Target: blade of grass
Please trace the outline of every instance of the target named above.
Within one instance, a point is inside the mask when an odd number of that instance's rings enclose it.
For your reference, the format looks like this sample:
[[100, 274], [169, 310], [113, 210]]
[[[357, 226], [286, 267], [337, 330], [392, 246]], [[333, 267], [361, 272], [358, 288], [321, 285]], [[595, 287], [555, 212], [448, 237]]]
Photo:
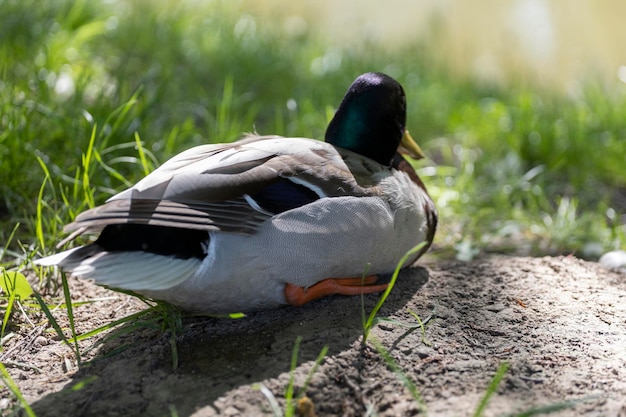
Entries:
[[[121, 182], [124, 186], [128, 187], [132, 186], [132, 183], [126, 179], [123, 175], [106, 162], [104, 161], [100, 152], [97, 151], [93, 154], [100, 167], [102, 167], [110, 177], [115, 179]], [[114, 162], [111, 159], [110, 163]]]
[[70, 326], [77, 361], [79, 368], [82, 364], [82, 361], [78, 343], [76, 339], [77, 334], [76, 333], [72, 302], [67, 277], [65, 273], [61, 270], [61, 275], [63, 291], [66, 305], [66, 309]]
[[80, 381], [71, 386], [70, 390], [73, 391], [79, 391], [86, 387], [88, 385], [96, 381], [99, 377], [95, 375], [91, 375]]
[[285, 394], [285, 417], [290, 417], [294, 415], [295, 411], [295, 406], [293, 403], [294, 381], [295, 375], [295, 370], [297, 366], [297, 362], [299, 350], [300, 345], [302, 340], [302, 336], [297, 336], [292, 352], [290, 368], [290, 372], [289, 381]]
[[[153, 317], [138, 321], [115, 330], [99, 339], [95, 343], [82, 350], [83, 354], [91, 351], [97, 347], [106, 344], [125, 335], [133, 333], [139, 330], [149, 328], [147, 329], [159, 330], [161, 326], [162, 317]], [[130, 343], [113, 350], [104, 355], [99, 355], [98, 360], [107, 357], [113, 356], [112, 352], [124, 350], [134, 345]]]
[[302, 340], [302, 336], [298, 336], [295, 341], [294, 347], [292, 351], [289, 380], [285, 393], [285, 401], [284, 414], [280, 409], [275, 397], [271, 391], [261, 384], [256, 384], [253, 388], [261, 390], [270, 403], [274, 416], [279, 417], [291, 417], [298, 413], [298, 402], [294, 402], [294, 398], [302, 398], [313, 376], [316, 372], [328, 351], [328, 346], [324, 346], [318, 355], [312, 368], [308, 373], [303, 386], [301, 387], [296, 396], [294, 396], [295, 378], [295, 373], [297, 366], [299, 351]]
[[178, 352], [177, 347], [177, 333], [174, 329], [175, 324], [174, 326], [172, 323], [174, 319], [172, 319], [169, 316], [167, 317], [170, 318], [170, 335], [169, 342], [171, 347], [172, 355], [172, 366], [173, 370], [176, 370], [178, 366], [179, 362]]
[[74, 337], [68, 340], [71, 343], [73, 343], [84, 340], [97, 335], [103, 332], [111, 329], [121, 324], [124, 324], [134, 320], [150, 313], [154, 312], [155, 308], [151, 307], [133, 314], [129, 315], [117, 320], [108, 323], [104, 325], [81, 334]]
[[0, 262], [1, 262], [5, 254], [8, 251], [10, 244], [15, 236], [15, 234], [21, 223], [17, 222], [9, 235], [5, 244], [2, 251], [0, 253]]
[[139, 134], [136, 131], [134, 135], [137, 150], [143, 171], [146, 176], [150, 173], [151, 169], [151, 165], [150, 165], [145, 153]]
[[36, 211], [36, 223], [35, 221], [36, 236], [43, 254], [47, 254], [43, 226], [43, 211], [44, 191], [47, 184], [50, 179], [50, 173], [46, 165], [42, 159], [38, 156], [35, 156], [37, 160], [44, 172], [44, 178], [42, 183], [39, 189], [37, 200]]
[[217, 130], [215, 133], [217, 137], [223, 138], [230, 134], [231, 126], [231, 120], [230, 113], [233, 107], [233, 102], [234, 80], [232, 75], [230, 75], [225, 77], [222, 97], [219, 105], [217, 109], [217, 119], [216, 124]]
[[380, 342], [374, 338], [372, 339], [372, 343], [387, 365], [396, 375], [402, 383], [409, 391], [412, 397], [418, 404], [423, 414], [426, 415], [427, 410], [426, 409], [425, 403], [420, 394], [415, 384], [407, 374], [402, 369]]
[[18, 400], [20, 404], [23, 408], [28, 417], [36, 417], [36, 415], [23, 396], [21, 392], [18, 387], [12, 379], [3, 364], [0, 361], [0, 373], [2, 377], [3, 382]]
[[430, 346], [430, 343], [427, 342], [425, 336], [425, 324], [433, 317], [434, 313], [434, 312], [428, 317], [423, 321], [421, 319], [415, 312], [409, 309], [408, 308], [408, 312], [415, 318], [419, 325], [421, 330], [421, 342], [426, 345]]
[[302, 397], [305, 393], [309, 385], [312, 378], [317, 371], [328, 351], [329, 347], [325, 345], [320, 352], [317, 357], [313, 366], [307, 375], [305, 382], [303, 386], [299, 391], [297, 396], [298, 398]]
[[131, 109], [137, 104], [139, 95], [140, 95], [143, 89], [143, 85], [140, 85], [130, 98], [125, 102], [110, 113], [103, 126], [110, 126], [110, 128], [101, 130], [100, 135], [101, 133], [102, 138], [100, 142], [101, 147], [106, 147], [110, 139], [120, 128], [126, 119]]
[[509, 368], [509, 364], [507, 362], [503, 362], [498, 368], [487, 389], [484, 395], [474, 413], [472, 417], [481, 417], [490, 399], [496, 391], [501, 381]]
[[384, 292], [371, 312], [367, 320], [363, 325], [364, 330], [362, 343], [365, 344], [375, 320], [377, 314], [392, 290], [400, 271], [407, 259], [422, 249], [426, 244], [426, 242], [422, 242], [407, 251], [397, 264], [387, 288]]
[[284, 415], [277, 400], [272, 392], [266, 386], [261, 383], [253, 384], [253, 388], [261, 391], [261, 392], [267, 399], [270, 404], [271, 409], [274, 417], [283, 417]]
[[[9, 297], [4, 316], [1, 330], [0, 335], [0, 339], [4, 338], [5, 330], [9, 320], [15, 300], [16, 295], [14, 291], [8, 291], [8, 295]], [[8, 277], [3, 268], [2, 275], [3, 273], [3, 278], [6, 284]]]
[[92, 157], [94, 153], [94, 146], [96, 137], [97, 127], [98, 125], [94, 124], [88, 145], [87, 150], [82, 157], [82, 184], [83, 198], [89, 208], [95, 207], [95, 200], [93, 195], [93, 191], [90, 185], [90, 169]]
[[536, 415], [547, 414], [564, 410], [575, 406], [583, 402], [593, 399], [598, 397], [589, 397], [580, 399], [561, 402], [544, 406], [540, 406], [520, 413], [507, 415], [507, 417], [531, 417]]
[[3, 268], [0, 268], [2, 275], [2, 281], [0, 284], [0, 289], [4, 290], [8, 295], [8, 299], [2, 324], [0, 334], [0, 341], [4, 338], [6, 328], [14, 305], [17, 305], [23, 312], [23, 310], [18, 300], [27, 300], [33, 293], [33, 291], [25, 276], [21, 273], [14, 271], [8, 271]]
[[419, 327], [420, 326], [422, 337], [422, 343], [424, 342], [425, 336], [425, 327], [422, 321], [418, 315], [414, 312], [412, 310], [408, 309], [408, 312], [415, 318], [418, 323]]
[[41, 295], [36, 292], [33, 295], [36, 299], [38, 301], [39, 305], [46, 316], [50, 324], [56, 332], [59, 337], [63, 342], [69, 346], [71, 345], [62, 330], [57, 321], [52, 314], [49, 308], [41, 296]]

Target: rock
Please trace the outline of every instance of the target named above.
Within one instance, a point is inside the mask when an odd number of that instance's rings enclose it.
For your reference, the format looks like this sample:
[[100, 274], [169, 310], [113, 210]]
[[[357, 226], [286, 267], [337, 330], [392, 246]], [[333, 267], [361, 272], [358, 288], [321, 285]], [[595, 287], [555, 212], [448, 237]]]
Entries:
[[7, 398], [4, 398], [0, 399], [0, 410], [4, 410], [8, 408], [10, 405], [10, 400]]
[[626, 251], [620, 250], [608, 252], [601, 256], [598, 262], [603, 266], [609, 269], [614, 270], [621, 270], [626, 271]]
[[49, 344], [48, 339], [44, 336], [39, 335], [35, 340], [35, 344], [39, 345], [40, 346], [45, 346]]

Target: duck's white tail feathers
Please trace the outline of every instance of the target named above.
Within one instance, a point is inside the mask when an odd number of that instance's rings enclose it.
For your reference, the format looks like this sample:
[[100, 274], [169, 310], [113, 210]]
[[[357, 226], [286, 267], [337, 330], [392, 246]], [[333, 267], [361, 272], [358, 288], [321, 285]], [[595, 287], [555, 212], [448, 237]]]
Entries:
[[[77, 252], [84, 252], [92, 246], [88, 246], [82, 246], [71, 249], [42, 258], [34, 260], [34, 264], [40, 266], [48, 267], [49, 266], [62, 266], [66, 260], [81, 257]], [[91, 254], [95, 254], [95, 252], [90, 252]], [[73, 253], [75, 255], [72, 257]], [[88, 256], [88, 254], [85, 255]]]
[[93, 279], [95, 283], [113, 288], [135, 291], [146, 291], [167, 290], [189, 279], [197, 270], [201, 264], [201, 260], [194, 258], [184, 259], [137, 251], [127, 252], [107, 252], [95, 245], [86, 245], [43, 258], [35, 261], [35, 264], [43, 266], [58, 266], [72, 275], [83, 278]]

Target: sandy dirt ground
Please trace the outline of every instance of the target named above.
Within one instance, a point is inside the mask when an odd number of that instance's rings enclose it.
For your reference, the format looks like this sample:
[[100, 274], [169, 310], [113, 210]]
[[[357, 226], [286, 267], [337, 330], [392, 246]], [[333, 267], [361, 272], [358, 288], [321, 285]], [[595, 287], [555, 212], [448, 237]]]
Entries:
[[[0, 358], [38, 416], [273, 416], [272, 398], [285, 413], [285, 392], [289, 383], [292, 354], [297, 337], [302, 337], [294, 378], [296, 394], [302, 388], [322, 348], [328, 345], [328, 351], [305, 390], [317, 416], [468, 416], [474, 413], [498, 367], [505, 362], [510, 366], [485, 411], [486, 416], [510, 415], [539, 407], [569, 405], [551, 415], [626, 416], [626, 275], [571, 257], [532, 258], [492, 256], [469, 262], [429, 261], [403, 271], [379, 315], [392, 320], [375, 325], [366, 346], [363, 342], [361, 297], [333, 297], [301, 307], [255, 313], [238, 320], [219, 318], [183, 318], [183, 330], [176, 339], [180, 366], [173, 370], [170, 335], [154, 324], [137, 327], [123, 336], [104, 341], [87, 351], [103, 335], [80, 342], [85, 362], [78, 368], [72, 351], [57, 338], [44, 321], [12, 330], [16, 335], [6, 343]], [[75, 313], [77, 329], [81, 333], [144, 308], [136, 299], [72, 279], [73, 295], [77, 301], [98, 298], [102, 300], [77, 306]], [[2, 387], [0, 405], [2, 416], [14, 413], [15, 401], [7, 388]], [[371, 294], [364, 299], [365, 310], [369, 312], [379, 297]], [[424, 335], [411, 312], [428, 321]], [[418, 399], [402, 381], [407, 376], [418, 390]], [[374, 343], [378, 342], [394, 361], [386, 360]], [[68, 326], [61, 309], [54, 312], [62, 325]]]

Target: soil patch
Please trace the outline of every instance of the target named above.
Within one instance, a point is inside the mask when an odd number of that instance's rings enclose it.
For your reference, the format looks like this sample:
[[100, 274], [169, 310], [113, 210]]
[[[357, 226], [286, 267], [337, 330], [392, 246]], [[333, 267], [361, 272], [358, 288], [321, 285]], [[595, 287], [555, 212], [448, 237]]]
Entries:
[[[179, 368], [173, 371], [169, 334], [151, 326], [142, 327], [100, 345], [85, 355], [87, 362], [78, 370], [72, 352], [42, 326], [11, 339], [0, 357], [38, 416], [216, 416], [243, 416], [272, 415], [271, 403], [263, 392], [271, 392], [283, 410], [295, 339], [302, 336], [295, 376], [296, 390], [303, 385], [320, 351], [327, 345], [329, 350], [306, 390], [318, 416], [397, 416], [424, 415], [424, 408], [430, 416], [464, 416], [473, 414], [499, 365], [506, 361], [510, 367], [484, 414], [488, 416], [503, 415], [570, 401], [572, 406], [553, 415], [626, 416], [626, 275], [571, 257], [522, 258], [494, 256], [467, 263], [439, 261], [404, 270], [379, 315], [394, 321], [379, 323], [369, 336], [380, 343], [403, 372], [399, 376], [371, 343], [362, 346], [361, 305], [360, 297], [333, 297], [299, 308], [290, 307], [247, 315], [244, 319], [186, 318], [177, 341]], [[75, 314], [79, 331], [85, 331], [144, 308], [138, 300], [72, 279], [74, 297], [103, 300], [76, 307]], [[402, 381], [402, 374], [412, 379], [424, 404], [416, 401]], [[2, 388], [4, 415], [13, 407], [8, 389]], [[411, 312], [430, 319], [423, 334]], [[369, 312], [379, 296], [365, 296], [365, 311]], [[82, 350], [95, 343], [93, 339], [81, 342]], [[64, 323], [61, 309], [54, 314]]]

